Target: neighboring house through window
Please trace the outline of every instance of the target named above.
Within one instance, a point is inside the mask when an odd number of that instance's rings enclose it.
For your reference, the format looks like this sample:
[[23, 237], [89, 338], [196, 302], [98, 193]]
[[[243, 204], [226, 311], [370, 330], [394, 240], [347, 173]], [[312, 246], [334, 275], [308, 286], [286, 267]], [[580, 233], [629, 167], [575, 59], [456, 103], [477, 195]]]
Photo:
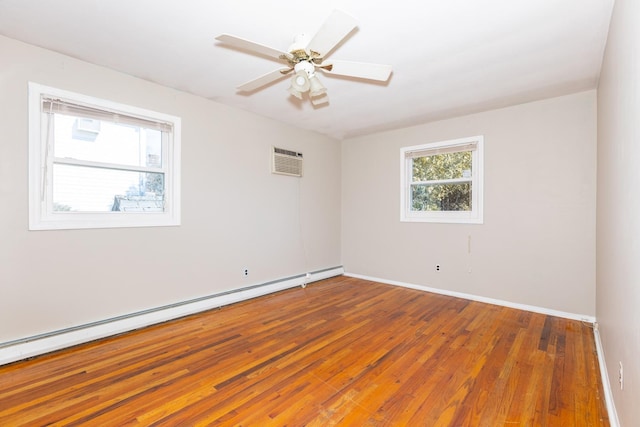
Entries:
[[29, 83], [30, 133], [30, 230], [56, 229], [161, 226], [180, 225], [180, 118], [40, 85]]
[[401, 148], [401, 221], [441, 222], [456, 223], [483, 223], [483, 136], [472, 137]]

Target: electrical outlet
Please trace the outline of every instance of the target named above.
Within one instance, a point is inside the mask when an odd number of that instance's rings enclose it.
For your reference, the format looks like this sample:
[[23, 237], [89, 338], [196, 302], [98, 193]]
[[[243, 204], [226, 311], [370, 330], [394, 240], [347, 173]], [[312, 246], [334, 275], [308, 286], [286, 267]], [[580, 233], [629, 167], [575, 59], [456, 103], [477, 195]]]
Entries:
[[619, 379], [620, 389], [623, 390], [624, 384], [624, 378], [623, 365], [621, 361], [619, 363]]
[[441, 270], [441, 266], [438, 264], [436, 264], [435, 269], [436, 272], [440, 272]]
[[248, 268], [244, 267], [246, 268], [243, 268], [242, 273], [243, 277], [248, 277], [249, 273], [249, 272]]

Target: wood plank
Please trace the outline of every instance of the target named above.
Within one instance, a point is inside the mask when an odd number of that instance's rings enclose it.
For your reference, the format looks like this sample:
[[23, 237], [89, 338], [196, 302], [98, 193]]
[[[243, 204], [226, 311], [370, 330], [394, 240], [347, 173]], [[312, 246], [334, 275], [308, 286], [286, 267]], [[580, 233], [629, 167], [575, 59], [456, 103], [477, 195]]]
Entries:
[[0, 367], [0, 426], [80, 425], [85, 426], [165, 425], [288, 425], [327, 426], [332, 425], [493, 426], [498, 425], [609, 426], [590, 324], [352, 278], [336, 277], [301, 288], [284, 291], [20, 362]]

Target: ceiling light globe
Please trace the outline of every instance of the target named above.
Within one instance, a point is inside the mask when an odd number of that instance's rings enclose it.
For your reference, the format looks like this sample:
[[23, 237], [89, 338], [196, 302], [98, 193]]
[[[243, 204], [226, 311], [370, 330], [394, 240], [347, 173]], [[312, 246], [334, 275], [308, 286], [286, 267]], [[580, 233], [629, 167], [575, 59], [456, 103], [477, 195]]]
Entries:
[[292, 78], [291, 83], [292, 87], [299, 92], [307, 92], [310, 87], [309, 77], [305, 71], [296, 71], [296, 75]]
[[327, 91], [318, 78], [314, 75], [309, 79], [310, 89], [310, 96], [315, 97], [315, 96], [319, 96], [323, 94]]
[[288, 89], [288, 92], [292, 95], [301, 100], [302, 98], [302, 93], [294, 88], [292, 84]]

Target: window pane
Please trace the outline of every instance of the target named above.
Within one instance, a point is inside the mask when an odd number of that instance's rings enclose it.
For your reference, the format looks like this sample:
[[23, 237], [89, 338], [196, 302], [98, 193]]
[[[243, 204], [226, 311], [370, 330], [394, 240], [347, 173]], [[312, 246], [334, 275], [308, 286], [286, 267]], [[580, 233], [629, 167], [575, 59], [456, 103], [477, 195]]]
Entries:
[[467, 178], [471, 177], [472, 163], [472, 151], [465, 151], [463, 152], [457, 152], [440, 154], [429, 156], [414, 158], [412, 168], [412, 182], [438, 180], [463, 178]]
[[471, 194], [471, 183], [460, 183], [458, 184], [415, 185], [411, 185], [411, 211], [472, 211]]
[[97, 120], [60, 114], [54, 114], [55, 135], [54, 152], [55, 157], [115, 164], [130, 166], [155, 167], [162, 167], [162, 131], [115, 123], [104, 120]]
[[107, 212], [111, 211], [146, 212], [164, 212], [164, 174], [114, 170], [68, 165], [54, 164], [53, 171], [53, 212]]

